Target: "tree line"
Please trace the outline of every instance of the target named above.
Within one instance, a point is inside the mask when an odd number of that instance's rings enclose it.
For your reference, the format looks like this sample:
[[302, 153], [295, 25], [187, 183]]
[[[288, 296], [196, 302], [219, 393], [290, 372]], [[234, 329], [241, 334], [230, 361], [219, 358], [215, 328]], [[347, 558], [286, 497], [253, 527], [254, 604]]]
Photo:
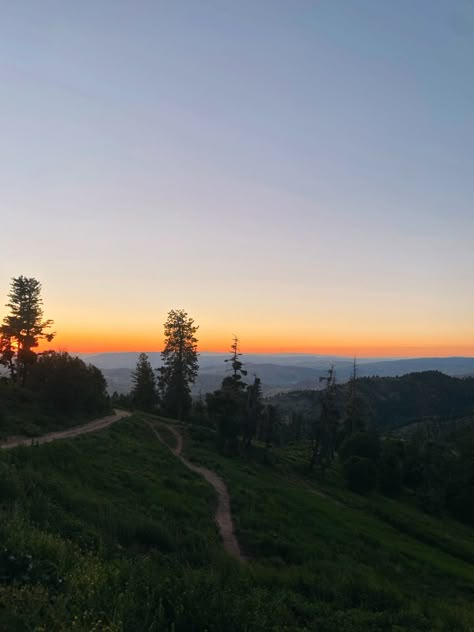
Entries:
[[[350, 381], [341, 387], [337, 386], [334, 366], [320, 380], [322, 388], [313, 394], [315, 405], [306, 419], [295, 417], [284, 421], [276, 406], [264, 401], [260, 380], [256, 374], [249, 382], [237, 336], [233, 340], [229, 357], [225, 361], [229, 366], [228, 374], [224, 377], [220, 388], [192, 405], [189, 386], [197, 375], [196, 327], [186, 314], [171, 312], [165, 328], [168, 333], [163, 359], [168, 362], [158, 372], [158, 392], [155, 406], [161, 394], [164, 412], [181, 419], [181, 413], [191, 420], [210, 425], [215, 429], [217, 448], [229, 456], [248, 451], [255, 437], [261, 443], [264, 463], [268, 461], [270, 446], [282, 442], [284, 436], [291, 437], [292, 426], [299, 426], [299, 437], [308, 447], [308, 470], [323, 478], [330, 467], [339, 469], [348, 487], [357, 493], [366, 494], [375, 490], [392, 497], [412, 494], [421, 509], [438, 514], [446, 511], [459, 520], [474, 524], [474, 514], [470, 500], [474, 491], [474, 430], [470, 424], [459, 428], [449, 424], [445, 427], [432, 423], [406, 436], [399, 436], [384, 432], [383, 420], [375, 418], [365, 391], [367, 379], [358, 377], [355, 358]], [[153, 384], [153, 371], [146, 357], [141, 354], [134, 376], [133, 394], [137, 403], [141, 386]], [[434, 372], [412, 377], [416, 384], [438, 380], [440, 376]], [[182, 405], [178, 408], [176, 393], [185, 394]], [[402, 387], [409, 390], [409, 376], [404, 376]], [[179, 380], [189, 379], [188, 386], [177, 387]], [[450, 384], [450, 392], [457, 387], [449, 379], [442, 381]], [[189, 331], [177, 334], [187, 324]], [[186, 340], [186, 354], [180, 345]], [[169, 390], [173, 393], [173, 397], [166, 397]], [[468, 379], [463, 387], [469, 388]]]
[[[285, 441], [305, 442], [308, 447], [308, 469], [323, 477], [330, 466], [339, 471], [349, 489], [360, 494], [368, 494], [376, 491], [387, 496], [403, 498], [415, 503], [421, 510], [437, 515], [448, 514], [463, 522], [474, 525], [474, 433], [472, 401], [474, 381], [470, 378], [452, 378], [435, 371], [411, 374], [398, 378], [358, 378], [356, 362], [349, 383], [337, 387], [333, 367], [329, 372], [322, 391], [294, 393], [293, 406], [295, 410], [298, 399], [307, 401], [304, 412], [292, 412], [282, 427]], [[401, 409], [410, 413], [414, 407], [432, 414], [430, 419], [396, 429], [390, 422]], [[452, 410], [455, 402], [462, 414], [458, 420], [450, 415], [442, 416], [443, 411]], [[438, 400], [446, 400], [443, 407], [434, 406], [432, 401], [424, 402], [430, 393]]]
[[220, 388], [212, 393], [206, 393], [205, 398], [193, 403], [191, 395], [191, 386], [198, 375], [197, 326], [184, 310], [171, 310], [164, 325], [165, 341], [162, 357], [163, 365], [154, 371], [146, 353], [140, 353], [136, 367], [132, 374], [132, 388], [129, 396], [114, 395], [114, 401], [150, 412], [156, 412], [180, 420], [190, 419], [195, 422], [213, 426], [217, 434], [219, 448], [224, 452], [235, 454], [241, 449], [248, 449], [251, 445], [253, 438], [257, 437], [264, 442], [266, 453], [275, 439], [278, 420], [275, 406], [263, 404], [261, 381], [256, 374], [248, 385], [244, 380], [247, 374], [242, 361], [238, 338], [234, 337], [231, 346], [230, 357], [223, 362], [229, 363], [229, 374], [224, 377]]
[[[133, 388], [127, 397], [115, 396], [112, 400], [144, 411], [155, 412], [180, 420], [189, 420], [214, 428], [218, 450], [230, 455], [248, 452], [255, 438], [261, 443], [264, 462], [268, 462], [271, 445], [293, 440], [303, 441], [308, 449], [307, 470], [323, 477], [332, 466], [339, 467], [349, 488], [359, 493], [368, 493], [376, 488], [383, 493], [394, 497], [412, 489], [421, 508], [433, 512], [448, 511], [457, 518], [474, 524], [471, 499], [474, 492], [474, 431], [471, 424], [460, 428], [450, 425], [443, 429], [432, 424], [406, 436], [398, 437], [383, 433], [384, 419], [375, 419], [367, 403], [367, 378], [358, 379], [355, 359], [351, 378], [344, 388], [343, 406], [333, 366], [320, 380], [322, 389], [311, 394], [313, 404], [308, 415], [295, 414], [284, 420], [277, 406], [263, 400], [261, 380], [254, 374], [250, 380], [242, 358], [239, 341], [235, 335], [226, 363], [229, 368], [218, 389], [193, 403], [190, 389], [198, 374], [197, 325], [184, 309], [173, 309], [168, 314], [164, 327], [165, 339], [161, 367], [154, 371], [146, 354], [141, 353], [132, 376]], [[0, 394], [6, 395], [6, 388], [34, 394], [45, 410], [63, 415], [90, 415], [110, 409], [110, 402], [106, 392], [106, 381], [100, 370], [67, 353], [50, 350], [37, 351], [41, 341], [51, 342], [55, 336], [52, 320], [44, 318], [41, 285], [35, 278], [13, 277], [6, 307], [9, 311], [0, 327], [0, 363], [6, 372], [0, 385]], [[470, 401], [466, 391], [445, 376], [451, 399], [461, 393], [465, 407]], [[435, 371], [416, 377], [416, 384], [440, 378]], [[410, 397], [411, 383], [407, 375], [402, 382], [404, 397]]]

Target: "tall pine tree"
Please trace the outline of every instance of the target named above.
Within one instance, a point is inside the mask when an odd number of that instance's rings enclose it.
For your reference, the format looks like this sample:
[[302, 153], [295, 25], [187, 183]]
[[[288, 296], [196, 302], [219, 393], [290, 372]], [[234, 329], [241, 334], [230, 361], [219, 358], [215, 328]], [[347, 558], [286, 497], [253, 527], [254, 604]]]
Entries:
[[247, 399], [245, 411], [242, 420], [242, 439], [244, 447], [248, 448], [251, 445], [252, 439], [256, 434], [258, 424], [262, 415], [263, 408], [262, 401], [262, 393], [261, 380], [254, 374], [254, 383], [247, 386]]
[[149, 361], [147, 353], [140, 353], [135, 370], [132, 374], [132, 378], [133, 386], [130, 394], [132, 402], [135, 407], [145, 411], [152, 411], [156, 405], [157, 401], [157, 388], [155, 376], [153, 369]]
[[158, 384], [162, 406], [165, 413], [180, 420], [186, 417], [190, 410], [192, 402], [190, 385], [195, 382], [198, 372], [198, 365], [197, 338], [195, 337], [198, 327], [194, 325], [194, 321], [183, 309], [170, 311], [164, 327], [165, 339], [165, 347], [161, 354], [163, 365], [159, 370]]
[[316, 465], [318, 465], [323, 476], [326, 470], [334, 459], [337, 436], [339, 428], [339, 415], [336, 403], [336, 380], [334, 366], [331, 366], [328, 372], [328, 376], [319, 378], [320, 382], [326, 382], [326, 388], [321, 392], [320, 405], [320, 412], [319, 417], [314, 420], [312, 431], [310, 466], [312, 468]]
[[53, 320], [43, 320], [43, 314], [41, 292], [41, 283], [34, 278], [21, 276], [12, 279], [9, 296], [9, 301], [6, 305], [11, 312], [4, 318], [0, 331], [1, 356], [0, 361], [10, 369], [11, 378], [25, 386], [30, 366], [36, 362], [37, 356], [33, 349], [38, 347], [40, 341], [44, 339], [50, 342], [54, 337], [54, 333], [45, 331], [53, 324]]
[[236, 453], [238, 449], [238, 436], [242, 429], [242, 425], [246, 412], [246, 392], [247, 385], [242, 378], [247, 375], [247, 371], [243, 368], [243, 364], [240, 359], [239, 340], [235, 335], [231, 347], [231, 357], [224, 361], [231, 364], [230, 374], [224, 378], [220, 389], [206, 395], [206, 401], [210, 417], [216, 425], [219, 443], [221, 448], [230, 453]]

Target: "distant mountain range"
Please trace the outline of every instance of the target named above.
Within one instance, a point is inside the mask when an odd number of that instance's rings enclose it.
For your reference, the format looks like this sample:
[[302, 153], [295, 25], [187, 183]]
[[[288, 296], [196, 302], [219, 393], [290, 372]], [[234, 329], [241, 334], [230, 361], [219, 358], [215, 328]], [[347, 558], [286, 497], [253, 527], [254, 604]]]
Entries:
[[[353, 358], [347, 357], [310, 354], [243, 354], [241, 358], [248, 373], [247, 381], [252, 380], [255, 373], [262, 381], [264, 394], [268, 395], [295, 390], [319, 390], [319, 378], [327, 374], [327, 370], [334, 364], [338, 382], [345, 382], [350, 377], [353, 367]], [[378, 358], [363, 358], [357, 360], [357, 374], [361, 377], [377, 376], [382, 377], [392, 377], [414, 372], [438, 370], [448, 375], [457, 377], [474, 375], [474, 357], [442, 357], [440, 358], [418, 358], [400, 359]], [[81, 357], [102, 370], [107, 380], [109, 392], [127, 393], [131, 387], [131, 374], [136, 365], [139, 352], [116, 352], [118, 353], [82, 354]], [[230, 366], [223, 361], [229, 357], [229, 353], [220, 353], [202, 352], [199, 357], [200, 366], [198, 379], [193, 389], [194, 394], [205, 393], [217, 389]], [[161, 356], [159, 352], [149, 352], [148, 356], [153, 367], [158, 368], [161, 364]]]

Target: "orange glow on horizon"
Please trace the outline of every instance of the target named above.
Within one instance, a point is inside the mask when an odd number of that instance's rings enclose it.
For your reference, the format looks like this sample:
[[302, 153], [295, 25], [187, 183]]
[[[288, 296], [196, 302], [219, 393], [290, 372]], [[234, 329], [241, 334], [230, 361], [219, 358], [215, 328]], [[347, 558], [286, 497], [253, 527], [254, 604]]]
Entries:
[[[306, 341], [297, 338], [283, 342], [281, 337], [276, 336], [260, 338], [255, 335], [243, 336], [240, 339], [241, 350], [244, 355], [253, 353], [272, 354], [313, 354], [356, 357], [425, 357], [448, 356], [474, 356], [474, 344], [468, 344], [457, 341], [447, 342], [433, 341], [395, 340], [391, 341], [370, 339], [349, 341], [333, 339], [327, 339], [323, 342]], [[161, 351], [163, 347], [163, 337], [151, 336], [146, 332], [142, 335], [121, 334], [116, 332], [92, 332], [68, 333], [59, 334], [51, 343], [42, 342], [40, 349], [52, 349], [77, 353], [91, 353]], [[199, 338], [198, 351], [207, 352], [229, 352], [232, 336], [207, 337], [203, 335]]]

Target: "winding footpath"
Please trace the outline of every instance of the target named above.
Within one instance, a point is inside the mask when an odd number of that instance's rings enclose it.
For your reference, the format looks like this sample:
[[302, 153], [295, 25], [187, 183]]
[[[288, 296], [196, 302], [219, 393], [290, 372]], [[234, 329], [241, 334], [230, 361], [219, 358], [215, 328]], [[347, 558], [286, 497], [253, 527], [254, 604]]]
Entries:
[[[230, 508], [230, 500], [227, 488], [223, 480], [214, 472], [204, 467], [195, 465], [182, 455], [183, 441], [181, 433], [172, 425], [159, 422], [173, 434], [176, 440], [176, 447], [171, 447], [165, 442], [154, 424], [146, 422], [154, 434], [187, 468], [203, 477], [215, 490], [217, 497], [217, 506], [215, 514], [215, 521], [218, 527], [223, 543], [224, 548], [228, 554], [241, 562], [245, 562], [246, 558], [242, 553], [235, 535]], [[61, 431], [51, 432], [41, 436], [32, 438], [20, 437], [11, 437], [5, 442], [0, 444], [0, 449], [8, 449], [23, 446], [34, 446], [49, 443], [56, 440], [73, 438], [83, 434], [99, 431], [108, 427], [122, 419], [131, 415], [132, 413], [116, 409], [112, 415], [94, 420], [90, 422]]]
[[72, 438], [86, 433], [95, 432], [103, 429], [132, 414], [130, 412], [118, 410], [114, 410], [114, 414], [109, 416], [97, 419], [90, 422], [61, 431], [56, 431], [37, 437], [32, 438], [18, 437], [11, 437], [5, 442], [0, 444], [0, 448], [6, 449], [21, 446], [28, 446], [45, 444], [60, 439]]
[[215, 514], [215, 521], [218, 527], [223, 543], [224, 548], [228, 554], [241, 562], [246, 562], [246, 558], [242, 553], [238, 542], [235, 536], [230, 507], [230, 497], [226, 486], [222, 478], [212, 471], [204, 467], [195, 465], [182, 455], [183, 441], [181, 433], [174, 427], [168, 424], [162, 423], [162, 425], [172, 433], [176, 440], [176, 447], [171, 447], [165, 442], [154, 424], [147, 422], [152, 431], [155, 435], [164, 445], [168, 447], [171, 451], [187, 468], [203, 477], [215, 490], [217, 497], [217, 506]]

